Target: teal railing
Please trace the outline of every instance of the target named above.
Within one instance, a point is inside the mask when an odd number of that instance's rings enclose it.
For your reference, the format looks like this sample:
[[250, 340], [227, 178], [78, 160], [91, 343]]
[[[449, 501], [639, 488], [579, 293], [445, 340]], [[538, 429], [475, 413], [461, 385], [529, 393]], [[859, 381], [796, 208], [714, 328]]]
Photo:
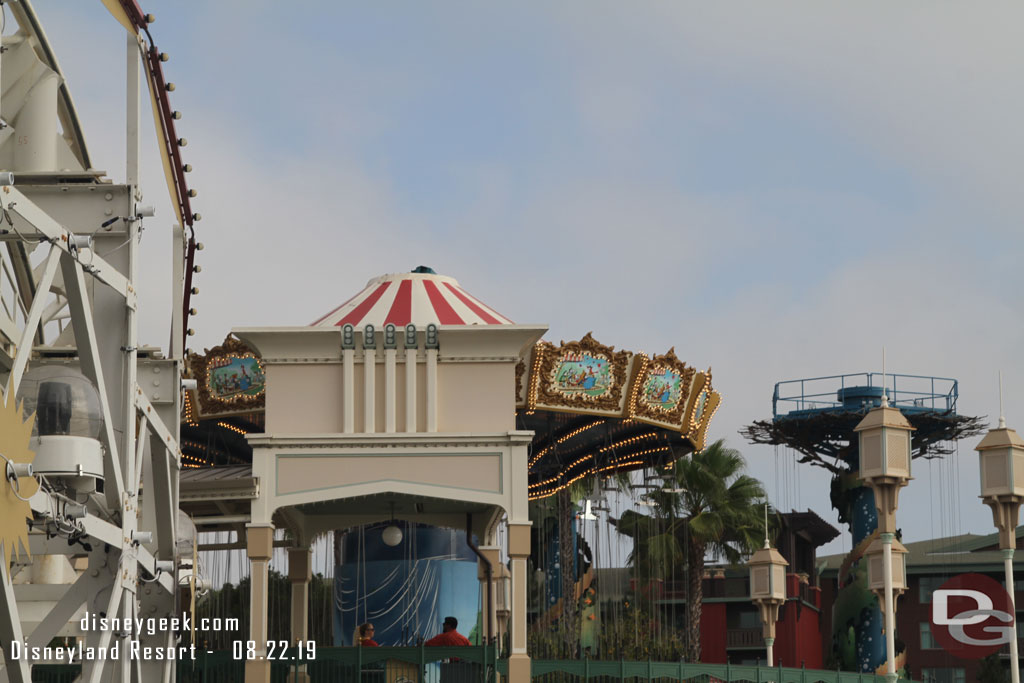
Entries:
[[[271, 667], [271, 683], [287, 683], [290, 673], [306, 672], [311, 683], [389, 683], [404, 678], [414, 683], [495, 683], [495, 671], [500, 683], [507, 673], [508, 660], [496, 659], [495, 648], [486, 646], [430, 648], [420, 647], [342, 648], [317, 648], [315, 658], [305, 661], [273, 660]], [[613, 660], [535, 660], [530, 661], [532, 683], [645, 683], [675, 681], [695, 683], [885, 683], [885, 676], [799, 668], [671, 662]], [[207, 652], [199, 651], [194, 661], [179, 661], [177, 668], [177, 683], [243, 683], [245, 662], [224, 651]], [[71, 683], [80, 671], [78, 666], [37, 665], [32, 668], [33, 683]]]
[[[878, 675], [799, 668], [671, 662], [611, 660], [531, 660], [531, 677], [534, 683], [583, 683], [591, 681], [602, 683], [638, 683], [652, 681], [690, 681], [694, 683], [737, 682], [766, 683], [885, 683], [886, 677]], [[498, 673], [507, 673], [507, 660], [498, 660]]]

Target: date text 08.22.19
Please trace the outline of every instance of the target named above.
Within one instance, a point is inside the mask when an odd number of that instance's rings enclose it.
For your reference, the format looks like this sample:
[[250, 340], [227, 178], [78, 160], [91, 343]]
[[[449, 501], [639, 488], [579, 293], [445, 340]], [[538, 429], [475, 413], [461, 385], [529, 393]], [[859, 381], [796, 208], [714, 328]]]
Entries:
[[316, 641], [302, 641], [292, 644], [285, 640], [273, 641], [265, 641], [266, 654], [256, 652], [256, 641], [244, 641], [238, 640], [232, 642], [232, 659], [237, 660], [254, 660], [258, 659], [275, 660], [314, 660], [316, 656]]

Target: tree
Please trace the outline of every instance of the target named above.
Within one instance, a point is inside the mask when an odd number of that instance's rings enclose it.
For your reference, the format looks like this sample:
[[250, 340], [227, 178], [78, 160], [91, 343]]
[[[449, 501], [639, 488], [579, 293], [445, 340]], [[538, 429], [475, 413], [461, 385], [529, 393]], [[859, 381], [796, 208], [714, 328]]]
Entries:
[[997, 652], [982, 659], [978, 670], [977, 677], [978, 683], [1005, 683], [1009, 678], [1008, 671], [1001, 661]]
[[764, 536], [763, 509], [766, 494], [760, 482], [744, 473], [745, 461], [739, 452], [725, 446], [724, 440], [718, 440], [700, 452], [676, 461], [667, 481], [674, 482], [674, 487], [652, 491], [647, 498], [654, 504], [652, 516], [626, 510], [616, 524], [618, 531], [634, 538], [633, 565], [644, 574], [656, 578], [675, 578], [676, 568], [684, 567], [688, 588], [687, 612], [688, 642], [688, 660], [700, 661], [700, 625], [702, 609], [702, 582], [705, 558], [708, 553], [734, 564], [760, 546]]

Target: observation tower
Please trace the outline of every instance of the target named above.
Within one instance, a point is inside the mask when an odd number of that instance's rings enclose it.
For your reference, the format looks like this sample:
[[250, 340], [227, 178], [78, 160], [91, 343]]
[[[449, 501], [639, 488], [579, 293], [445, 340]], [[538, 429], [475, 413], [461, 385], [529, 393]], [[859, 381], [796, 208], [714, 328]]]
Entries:
[[885, 640], [882, 634], [883, 621], [877, 598], [868, 587], [867, 562], [861, 561], [872, 542], [879, 536], [874, 494], [861, 481], [858, 470], [858, 442], [854, 429], [870, 410], [882, 404], [883, 391], [891, 406], [898, 408], [914, 428], [911, 444], [913, 460], [937, 458], [953, 453], [952, 441], [982, 433], [984, 426], [979, 418], [957, 415], [958, 381], [947, 378], [910, 375], [887, 375], [876, 373], [860, 373], [777, 382], [773, 395], [773, 419], [755, 422], [740, 432], [752, 443], [789, 446], [801, 454], [797, 462], [832, 472], [831, 499], [840, 521], [848, 525], [852, 536], [852, 549], [840, 568], [838, 593], [833, 612], [833, 652], [841, 669], [874, 672], [885, 666]]

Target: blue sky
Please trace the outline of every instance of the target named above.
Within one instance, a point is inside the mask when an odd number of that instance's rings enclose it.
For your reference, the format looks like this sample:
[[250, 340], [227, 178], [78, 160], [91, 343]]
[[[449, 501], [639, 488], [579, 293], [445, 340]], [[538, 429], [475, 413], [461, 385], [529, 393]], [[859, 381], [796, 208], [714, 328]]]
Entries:
[[[552, 340], [578, 338], [591, 329], [600, 341], [648, 353], [674, 348], [696, 367], [712, 366], [725, 399], [712, 430], [742, 449], [781, 507], [811, 507], [834, 523], [824, 475], [799, 469], [798, 485], [777, 477], [773, 450], [743, 445], [738, 428], [768, 415], [775, 380], [880, 369], [881, 346], [888, 348], [890, 371], [960, 378], [962, 412], [996, 417], [996, 371], [1004, 370], [1008, 422], [1024, 427], [1020, 257], [1024, 196], [1018, 188], [1024, 145], [1019, 4], [774, 2], [357, 3], [143, 2], [158, 18], [153, 27], [175, 94], [202, 223], [196, 347], [213, 346], [234, 326], [305, 324], [337, 305], [378, 274], [430, 264], [515, 321], [548, 323]], [[123, 35], [99, 4], [52, 0], [37, 7], [76, 98], [96, 165], [123, 179]], [[957, 531], [988, 532], [991, 519], [979, 502], [973, 440], [941, 471], [927, 467], [901, 498], [901, 525], [911, 540]], [[146, 198], [159, 206], [145, 239], [143, 336], [163, 344], [169, 303], [167, 242], [170, 217], [150, 137], [144, 178]], [[945, 486], [964, 504], [937, 527], [932, 501]]]

